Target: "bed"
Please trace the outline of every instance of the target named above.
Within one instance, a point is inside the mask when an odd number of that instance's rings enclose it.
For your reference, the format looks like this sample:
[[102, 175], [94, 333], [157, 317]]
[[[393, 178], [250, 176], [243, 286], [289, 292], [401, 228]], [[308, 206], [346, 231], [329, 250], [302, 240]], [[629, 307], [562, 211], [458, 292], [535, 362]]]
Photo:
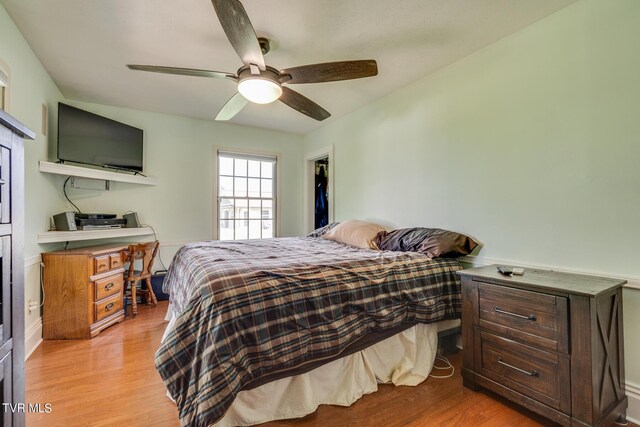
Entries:
[[460, 285], [455, 272], [462, 268], [455, 259], [431, 259], [419, 253], [382, 251], [363, 249], [320, 238], [298, 237], [260, 240], [196, 243], [184, 246], [175, 256], [163, 285], [164, 291], [170, 294], [171, 320], [156, 356], [156, 367], [178, 407], [181, 424], [190, 426], [227, 425], [248, 425], [280, 418], [299, 417], [311, 412], [321, 403], [350, 404], [364, 394], [375, 391], [376, 381], [415, 385], [428, 376], [435, 354], [437, 328], [434, 323], [460, 317]]

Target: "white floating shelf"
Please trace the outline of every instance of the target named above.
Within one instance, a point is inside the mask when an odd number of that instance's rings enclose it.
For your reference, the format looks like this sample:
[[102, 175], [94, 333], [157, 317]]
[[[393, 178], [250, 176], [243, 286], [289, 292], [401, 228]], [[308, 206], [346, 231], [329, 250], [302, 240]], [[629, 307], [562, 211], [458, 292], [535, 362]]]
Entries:
[[102, 180], [132, 183], [143, 185], [157, 185], [157, 178], [123, 173], [100, 169], [96, 169], [72, 165], [43, 161], [39, 161], [39, 171], [41, 172], [62, 175]]
[[109, 229], [89, 230], [67, 231], [49, 231], [38, 235], [37, 242], [41, 244], [46, 243], [51, 243], [73, 241], [91, 240], [98, 239], [117, 238], [133, 236], [148, 235], [153, 235], [153, 230], [149, 227], [142, 227], [138, 228], [119, 228]]

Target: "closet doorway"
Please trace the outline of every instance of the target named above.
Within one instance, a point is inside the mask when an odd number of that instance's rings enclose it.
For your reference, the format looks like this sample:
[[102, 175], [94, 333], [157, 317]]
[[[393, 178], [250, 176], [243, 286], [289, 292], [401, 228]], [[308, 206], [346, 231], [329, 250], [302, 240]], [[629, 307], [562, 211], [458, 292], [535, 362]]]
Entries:
[[334, 221], [333, 217], [334, 207], [333, 197], [334, 189], [333, 168], [334, 170], [333, 155], [333, 146], [329, 146], [305, 155], [305, 174], [306, 178], [305, 187], [306, 200], [305, 207], [305, 230], [307, 233], [317, 228], [327, 225]]
[[314, 229], [323, 227], [329, 224], [329, 192], [328, 188], [329, 178], [329, 157], [321, 159], [315, 160], [314, 175]]

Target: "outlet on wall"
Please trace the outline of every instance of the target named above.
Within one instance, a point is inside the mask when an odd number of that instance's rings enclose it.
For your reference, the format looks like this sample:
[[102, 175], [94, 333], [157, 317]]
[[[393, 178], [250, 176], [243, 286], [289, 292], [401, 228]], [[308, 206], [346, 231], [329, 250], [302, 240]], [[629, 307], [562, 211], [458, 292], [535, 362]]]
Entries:
[[29, 300], [27, 305], [29, 314], [34, 310], [37, 310], [39, 306], [38, 302], [33, 301]]

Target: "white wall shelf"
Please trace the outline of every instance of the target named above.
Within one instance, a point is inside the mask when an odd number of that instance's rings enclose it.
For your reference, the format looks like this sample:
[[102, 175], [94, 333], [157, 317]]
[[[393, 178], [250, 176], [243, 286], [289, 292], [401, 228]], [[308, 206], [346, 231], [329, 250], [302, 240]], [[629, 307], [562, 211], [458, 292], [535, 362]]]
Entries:
[[130, 183], [144, 185], [157, 185], [157, 178], [123, 173], [107, 170], [90, 168], [65, 164], [43, 161], [39, 161], [39, 172], [86, 178]]
[[114, 238], [145, 235], [153, 235], [153, 230], [149, 227], [141, 227], [139, 228], [118, 228], [110, 229], [88, 230], [66, 231], [50, 231], [38, 234], [37, 243], [41, 244], [46, 243], [51, 243], [88, 240]]

